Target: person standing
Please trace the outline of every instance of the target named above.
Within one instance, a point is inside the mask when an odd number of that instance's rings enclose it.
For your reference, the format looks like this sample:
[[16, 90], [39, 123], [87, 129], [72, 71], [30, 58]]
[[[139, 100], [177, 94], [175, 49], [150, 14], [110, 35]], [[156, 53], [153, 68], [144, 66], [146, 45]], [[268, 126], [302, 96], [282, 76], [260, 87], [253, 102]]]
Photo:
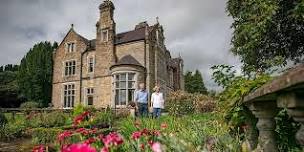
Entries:
[[135, 91], [134, 100], [135, 98], [136, 108], [137, 106], [139, 116], [147, 116], [148, 114], [148, 93], [145, 87], [145, 84], [144, 83], [140, 83], [139, 85], [139, 89]]
[[160, 92], [160, 87], [156, 86], [153, 90], [154, 90], [154, 93], [152, 93], [151, 98], [151, 105], [153, 108], [153, 117], [155, 118], [159, 118], [161, 115], [161, 110], [164, 109], [164, 99], [163, 94], [164, 93]]

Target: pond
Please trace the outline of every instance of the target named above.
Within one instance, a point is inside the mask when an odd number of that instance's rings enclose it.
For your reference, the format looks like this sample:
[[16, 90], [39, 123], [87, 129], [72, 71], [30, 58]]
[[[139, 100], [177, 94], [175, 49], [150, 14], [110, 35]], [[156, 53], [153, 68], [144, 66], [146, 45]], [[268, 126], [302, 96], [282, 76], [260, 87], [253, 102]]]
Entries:
[[0, 151], [3, 152], [22, 152], [31, 151], [34, 146], [31, 141], [31, 138], [21, 138], [23, 139], [19, 139], [13, 140], [9, 142], [1, 142], [0, 140]]

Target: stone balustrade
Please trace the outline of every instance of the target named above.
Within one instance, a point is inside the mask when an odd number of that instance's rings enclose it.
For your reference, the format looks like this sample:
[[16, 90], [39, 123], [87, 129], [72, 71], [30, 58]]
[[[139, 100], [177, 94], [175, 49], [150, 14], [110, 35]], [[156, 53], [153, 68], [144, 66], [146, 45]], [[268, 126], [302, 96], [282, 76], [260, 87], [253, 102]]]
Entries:
[[271, 81], [271, 82], [264, 85], [244, 97], [243, 103], [247, 106], [258, 119], [257, 127], [259, 131], [259, 144], [263, 151], [268, 152], [277, 152], [278, 150], [277, 144], [275, 138], [275, 122], [274, 118], [279, 110], [283, 108], [286, 108], [289, 116], [293, 118], [295, 121], [300, 123], [301, 125], [300, 129], [296, 132], [296, 138], [299, 144], [304, 148], [304, 65], [300, 65], [287, 71], [287, 72]]

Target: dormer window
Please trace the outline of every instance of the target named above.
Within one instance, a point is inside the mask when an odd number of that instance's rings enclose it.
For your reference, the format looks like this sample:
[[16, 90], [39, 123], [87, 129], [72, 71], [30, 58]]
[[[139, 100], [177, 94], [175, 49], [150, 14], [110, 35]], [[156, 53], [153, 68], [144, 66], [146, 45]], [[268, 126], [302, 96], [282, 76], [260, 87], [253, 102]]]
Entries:
[[75, 52], [76, 50], [76, 46], [75, 42], [69, 42], [71, 43], [66, 43], [66, 48], [67, 52]]
[[108, 30], [101, 30], [101, 38], [102, 42], [107, 42], [108, 40]]

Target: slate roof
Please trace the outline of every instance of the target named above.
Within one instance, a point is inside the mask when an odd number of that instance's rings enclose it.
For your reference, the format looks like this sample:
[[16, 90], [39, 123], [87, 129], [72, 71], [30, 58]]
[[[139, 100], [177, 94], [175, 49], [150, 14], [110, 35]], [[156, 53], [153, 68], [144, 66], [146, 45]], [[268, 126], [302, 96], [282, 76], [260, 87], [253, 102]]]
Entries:
[[[116, 34], [115, 45], [117, 45], [121, 44], [135, 41], [144, 40], [145, 38], [145, 28], [139, 28], [141, 29], [137, 29], [130, 31]], [[89, 47], [91, 50], [95, 50], [96, 44], [96, 39], [88, 40], [80, 35], [78, 35], [82, 38], [87, 42], [88, 42]]]
[[142, 66], [133, 56], [129, 55], [126, 55], [119, 60], [118, 61], [115, 65], [133, 65]]
[[140, 28], [138, 29], [137, 29], [130, 31], [122, 33], [120, 33], [116, 35], [115, 44], [119, 44], [126, 43], [134, 41], [143, 40], [145, 39], [145, 28]]

